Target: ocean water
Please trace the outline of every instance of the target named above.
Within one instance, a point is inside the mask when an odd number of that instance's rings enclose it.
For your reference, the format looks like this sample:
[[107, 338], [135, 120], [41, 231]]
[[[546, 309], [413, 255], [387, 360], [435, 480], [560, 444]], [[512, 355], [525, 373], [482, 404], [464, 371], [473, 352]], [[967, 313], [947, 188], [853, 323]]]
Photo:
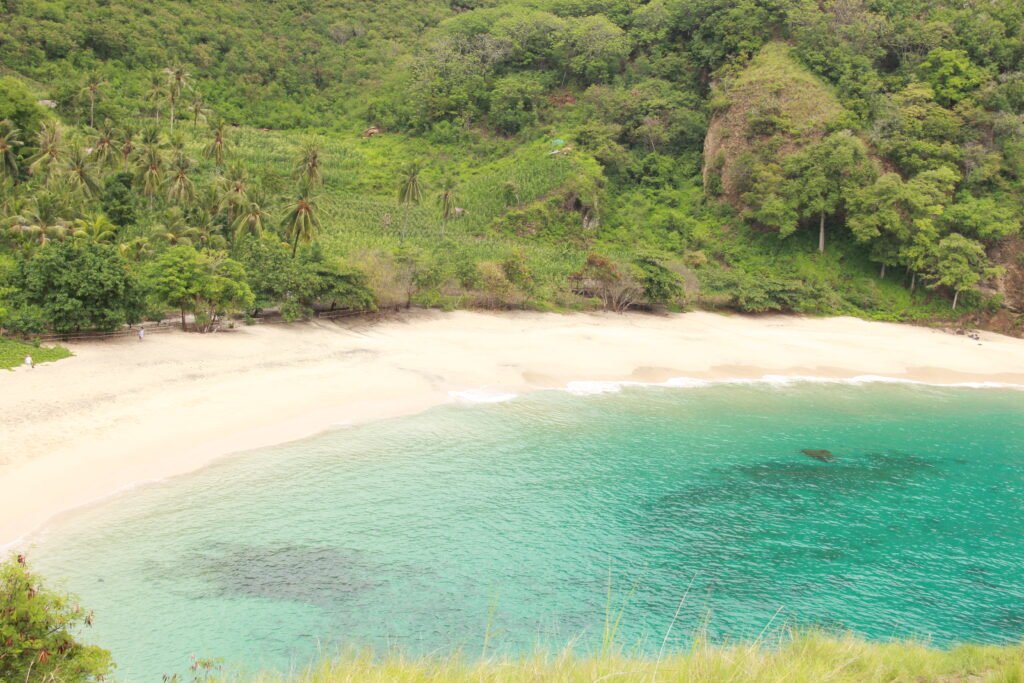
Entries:
[[[97, 618], [87, 637], [114, 651], [121, 681], [158, 681], [161, 674], [185, 671], [191, 655], [223, 658], [226, 670], [295, 669], [319, 654], [354, 645], [419, 654], [460, 650], [468, 656], [497, 653], [599, 647], [608, 612], [622, 615], [617, 637], [622, 647], [644, 653], [685, 645], [700, 627], [716, 640], [746, 639], [789, 626], [813, 625], [856, 632], [870, 638], [917, 637], [941, 646], [963, 641], [1000, 643], [1024, 638], [1024, 393], [1014, 390], [799, 383], [608, 389], [603, 385], [575, 384], [572, 392], [543, 392], [521, 397], [472, 394], [476, 404], [455, 403], [412, 417], [378, 422], [224, 460], [195, 474], [145, 486], [60, 521], [39, 537], [31, 556], [35, 567], [79, 595]], [[802, 449], [827, 449], [836, 456], [830, 463], [806, 456]]]

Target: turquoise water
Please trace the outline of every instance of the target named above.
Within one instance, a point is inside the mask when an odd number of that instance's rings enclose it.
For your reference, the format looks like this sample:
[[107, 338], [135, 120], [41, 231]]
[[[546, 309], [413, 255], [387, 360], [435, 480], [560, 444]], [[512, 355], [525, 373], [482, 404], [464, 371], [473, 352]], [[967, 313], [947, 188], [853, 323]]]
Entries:
[[[199, 473], [142, 488], [71, 517], [46, 533], [33, 553], [35, 566], [51, 578], [62, 578], [98, 616], [89, 637], [114, 651], [124, 680], [150, 681], [187, 667], [190, 655], [224, 657], [227, 668], [289, 668], [352, 643], [422, 653], [457, 648], [476, 656], [489, 632], [491, 653], [560, 648], [576, 637], [578, 650], [599, 645], [607, 607], [625, 605], [618, 641], [646, 653], [659, 649], [683, 595], [687, 597], [667, 641], [681, 647], [703, 622], [714, 639], [754, 638], [766, 628], [812, 624], [855, 631], [872, 638], [925, 637], [940, 645], [961, 641], [1000, 642], [1024, 638], [1024, 396], [1021, 392], [886, 385], [801, 384], [782, 387], [725, 385], [691, 389], [637, 388], [587, 397], [549, 391], [490, 405], [449, 405], [418, 416], [376, 423], [225, 460]], [[833, 463], [807, 457], [801, 449], [830, 449]]]

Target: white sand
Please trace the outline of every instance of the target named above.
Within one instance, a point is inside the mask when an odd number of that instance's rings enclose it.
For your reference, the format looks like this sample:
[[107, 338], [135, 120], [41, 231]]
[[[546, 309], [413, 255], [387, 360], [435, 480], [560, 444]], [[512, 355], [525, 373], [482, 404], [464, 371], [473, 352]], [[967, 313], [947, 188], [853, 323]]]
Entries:
[[980, 342], [937, 330], [843, 318], [745, 317], [695, 313], [671, 316], [448, 313], [416, 312], [390, 320], [252, 327], [210, 335], [168, 333], [118, 341], [72, 344], [73, 359], [0, 374], [0, 545], [16, 543], [56, 514], [111, 495], [132, 485], [193, 471], [226, 454], [300, 438], [338, 425], [416, 412], [461, 396], [477, 400], [546, 388], [563, 388], [571, 381], [621, 381], [659, 382], [678, 377], [709, 379], [752, 378], [774, 375], [838, 378], [875, 375], [937, 383], [994, 382], [1024, 385], [1024, 341], [985, 333]]

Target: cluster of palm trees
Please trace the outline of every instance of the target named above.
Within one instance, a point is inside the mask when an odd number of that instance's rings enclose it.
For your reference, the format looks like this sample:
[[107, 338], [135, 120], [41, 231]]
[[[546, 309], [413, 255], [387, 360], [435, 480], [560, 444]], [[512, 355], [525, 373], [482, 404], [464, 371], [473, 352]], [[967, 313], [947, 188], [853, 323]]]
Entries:
[[[195, 161], [188, 155], [182, 135], [166, 135], [154, 125], [140, 129], [130, 126], [116, 128], [108, 119], [84, 136], [70, 136], [56, 120], [44, 123], [30, 143], [35, 152], [25, 160], [18, 152], [29, 144], [12, 124], [0, 120], [0, 228], [21, 248], [52, 241], [78, 238], [120, 242], [123, 253], [139, 260], [153, 252], [151, 237], [172, 244], [187, 244], [220, 249], [245, 235], [262, 237], [270, 220], [266, 197], [243, 169], [227, 163], [231, 151], [226, 124], [214, 123], [201, 153], [213, 163], [216, 173], [210, 181], [197, 188]], [[294, 201], [285, 208], [282, 232], [296, 252], [299, 243], [311, 241], [321, 228], [313, 192], [322, 185], [323, 160], [319, 146], [312, 142], [303, 149], [294, 169], [300, 188]], [[119, 174], [130, 183], [131, 193], [145, 203], [155, 220], [148, 234], [120, 240], [120, 229], [96, 207], [104, 192], [104, 182]]]
[[[424, 189], [421, 179], [422, 167], [419, 162], [411, 162], [402, 169], [398, 186], [397, 198], [399, 206], [405, 210], [399, 239], [404, 242], [406, 237], [409, 218], [413, 208], [419, 205], [422, 201]], [[453, 177], [446, 175], [442, 181], [437, 197], [437, 201], [441, 220], [441, 239], [445, 237], [448, 224], [462, 210], [457, 207], [457, 197], [458, 187]]]

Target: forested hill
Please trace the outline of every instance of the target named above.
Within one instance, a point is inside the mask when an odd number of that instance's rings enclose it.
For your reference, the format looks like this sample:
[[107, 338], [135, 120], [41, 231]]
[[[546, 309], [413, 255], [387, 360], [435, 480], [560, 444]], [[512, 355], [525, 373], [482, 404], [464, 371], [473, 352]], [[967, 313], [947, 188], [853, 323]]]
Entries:
[[1024, 305], [1024, 5], [1016, 0], [455, 0], [127, 1], [117, 0], [0, 0], [0, 328], [17, 333], [109, 328], [172, 311], [195, 314], [197, 328], [209, 329], [223, 313], [277, 310], [294, 319], [322, 307], [380, 308], [405, 305], [557, 308], [697, 307], [858, 315], [891, 320], [965, 320], [1019, 333]]

